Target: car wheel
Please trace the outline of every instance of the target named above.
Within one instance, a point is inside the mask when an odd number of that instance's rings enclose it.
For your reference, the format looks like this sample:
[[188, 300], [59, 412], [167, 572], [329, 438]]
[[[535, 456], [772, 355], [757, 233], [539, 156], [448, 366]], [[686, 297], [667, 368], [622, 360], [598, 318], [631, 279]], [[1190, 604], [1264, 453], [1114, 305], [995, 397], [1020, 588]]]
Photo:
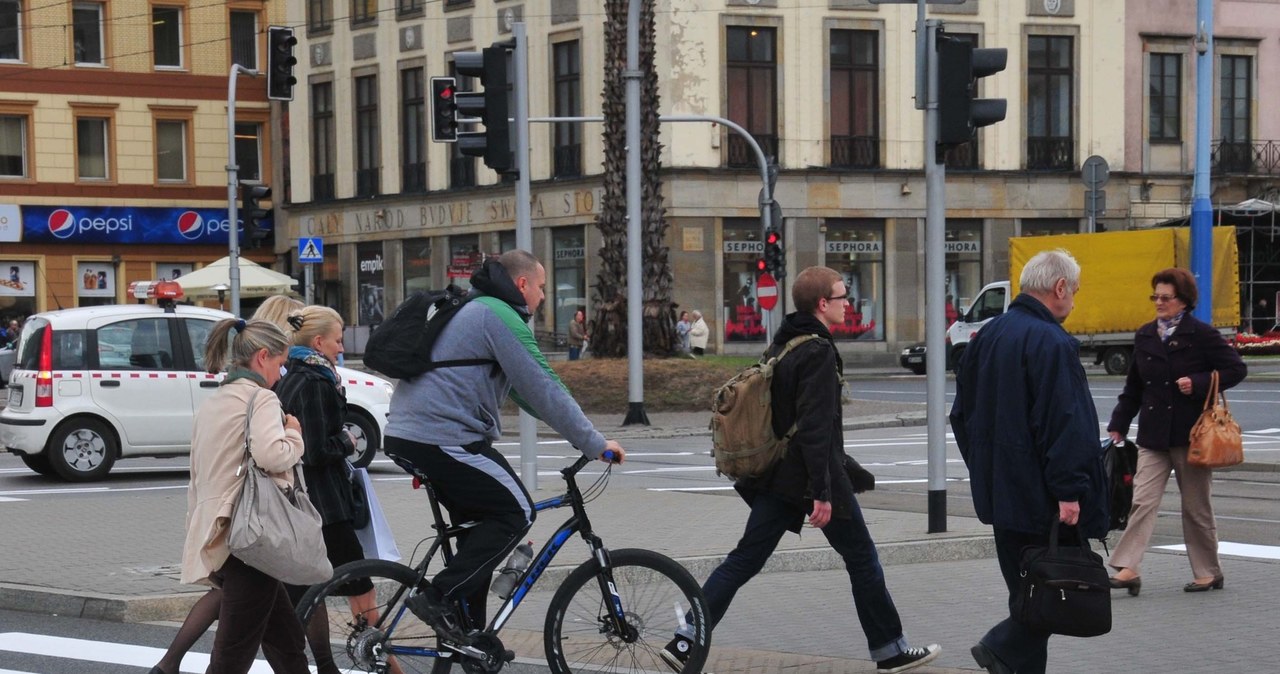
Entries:
[[1127, 374], [1130, 365], [1131, 353], [1129, 348], [1121, 346], [1115, 346], [1109, 348], [1103, 353], [1102, 360], [1106, 373], [1112, 375], [1122, 375]]
[[349, 408], [344, 425], [347, 431], [353, 435], [356, 441], [356, 447], [350, 459], [351, 464], [357, 468], [367, 467], [373, 459], [381, 445], [381, 440], [379, 428], [372, 418], [366, 413], [359, 409]]
[[926, 367], [923, 365], [914, 365], [909, 368], [911, 372], [915, 375], [922, 375], [926, 374]]
[[50, 464], [47, 453], [39, 454], [25, 454], [21, 455], [21, 459], [26, 466], [33, 471], [43, 476], [53, 476], [54, 472]]
[[114, 463], [118, 451], [117, 442], [111, 430], [102, 421], [86, 418], [75, 418], [63, 423], [54, 433], [46, 450], [50, 466], [58, 476], [68, 481], [76, 482], [95, 481], [105, 477]]

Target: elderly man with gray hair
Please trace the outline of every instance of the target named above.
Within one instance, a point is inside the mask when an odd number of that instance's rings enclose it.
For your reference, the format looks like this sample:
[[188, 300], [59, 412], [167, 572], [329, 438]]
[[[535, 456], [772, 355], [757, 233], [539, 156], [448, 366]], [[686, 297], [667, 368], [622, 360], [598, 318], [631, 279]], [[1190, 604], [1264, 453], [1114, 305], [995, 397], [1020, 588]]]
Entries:
[[[979, 519], [993, 527], [999, 564], [1011, 596], [1018, 588], [1021, 551], [1027, 545], [1047, 545], [1053, 520], [1078, 527], [1063, 532], [1063, 538], [1106, 536], [1108, 521], [1098, 419], [1079, 354], [1079, 343], [1059, 325], [1072, 311], [1080, 283], [1080, 266], [1066, 250], [1039, 252], [1025, 265], [1020, 280], [1021, 291], [1005, 313], [981, 328], [963, 354], [956, 380], [956, 397], [949, 421], [970, 475], [972, 499]], [[970, 651], [978, 665], [993, 673], [1033, 674], [1046, 672], [1049, 633], [1030, 628], [1008, 617], [990, 629]]]

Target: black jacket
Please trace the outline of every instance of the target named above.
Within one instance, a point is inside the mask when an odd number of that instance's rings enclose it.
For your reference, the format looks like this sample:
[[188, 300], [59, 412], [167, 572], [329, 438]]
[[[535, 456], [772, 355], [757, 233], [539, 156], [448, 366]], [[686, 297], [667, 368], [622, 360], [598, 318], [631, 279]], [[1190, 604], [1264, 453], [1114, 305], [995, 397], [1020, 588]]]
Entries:
[[287, 371], [274, 388], [284, 411], [298, 418], [304, 440], [303, 471], [310, 497], [326, 525], [352, 520], [354, 503], [351, 484], [344, 461], [355, 449], [344, 427], [346, 401], [342, 391], [319, 367], [291, 359], [287, 364]]
[[803, 513], [809, 511], [814, 500], [831, 502], [833, 517], [844, 519], [852, 517], [855, 491], [844, 468], [842, 409], [842, 362], [828, 329], [812, 313], [798, 312], [787, 316], [766, 353], [767, 358], [779, 354], [790, 339], [810, 333], [822, 338], [809, 341], [795, 348], [775, 367], [771, 387], [774, 432], [781, 438], [795, 423], [796, 429], [783, 459], [761, 477], [739, 479], [735, 486], [746, 502], [751, 503], [756, 494], [764, 492], [775, 494], [797, 505], [799, 514], [790, 529], [798, 532], [803, 522]]
[[[1188, 446], [1190, 430], [1200, 416], [1214, 370], [1219, 371], [1220, 387], [1225, 390], [1239, 383], [1247, 375], [1247, 365], [1216, 329], [1186, 313], [1167, 343], [1160, 339], [1156, 321], [1141, 326], [1136, 332], [1133, 357], [1123, 391], [1110, 419], [1108, 430], [1127, 435], [1134, 415], [1140, 419], [1136, 443], [1141, 447], [1157, 450]], [[1192, 379], [1192, 394], [1183, 396], [1175, 382], [1185, 375]]]

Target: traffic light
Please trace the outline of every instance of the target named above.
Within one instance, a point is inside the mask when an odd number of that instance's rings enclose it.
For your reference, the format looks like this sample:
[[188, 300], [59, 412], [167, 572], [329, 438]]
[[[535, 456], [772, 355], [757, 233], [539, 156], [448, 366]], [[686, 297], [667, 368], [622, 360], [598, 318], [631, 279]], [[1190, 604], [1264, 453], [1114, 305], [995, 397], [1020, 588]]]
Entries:
[[772, 273], [775, 278], [779, 279], [785, 277], [785, 263], [780, 232], [772, 227], [765, 231], [765, 256], [764, 261], [768, 271]]
[[248, 247], [257, 248], [271, 236], [271, 230], [266, 228], [263, 221], [271, 214], [270, 209], [263, 207], [261, 201], [271, 197], [271, 188], [260, 183], [248, 181], [240, 181], [241, 203], [239, 213], [239, 219], [243, 224], [244, 242]]
[[450, 77], [432, 77], [430, 81], [433, 99], [433, 115], [432, 138], [434, 142], [456, 142], [458, 135], [458, 129], [456, 96], [457, 92], [456, 78]]
[[976, 48], [968, 41], [946, 36], [940, 29], [937, 35], [938, 101], [938, 123], [937, 144], [946, 149], [972, 140], [977, 129], [1005, 120], [1007, 104], [1006, 99], [976, 99], [978, 79], [1003, 71], [1007, 64], [1007, 48]]
[[268, 98], [272, 100], [293, 101], [293, 86], [297, 83], [292, 71], [298, 60], [293, 53], [297, 40], [291, 27], [271, 26], [268, 30], [267, 79]]
[[509, 81], [507, 48], [495, 45], [478, 52], [459, 52], [454, 55], [456, 72], [460, 75], [478, 78], [483, 91], [469, 92], [455, 92], [457, 114], [464, 124], [469, 116], [484, 126], [484, 131], [469, 131], [456, 133], [459, 150], [464, 155], [483, 158], [485, 165], [501, 174], [512, 170], [513, 154], [510, 145], [508, 102]]

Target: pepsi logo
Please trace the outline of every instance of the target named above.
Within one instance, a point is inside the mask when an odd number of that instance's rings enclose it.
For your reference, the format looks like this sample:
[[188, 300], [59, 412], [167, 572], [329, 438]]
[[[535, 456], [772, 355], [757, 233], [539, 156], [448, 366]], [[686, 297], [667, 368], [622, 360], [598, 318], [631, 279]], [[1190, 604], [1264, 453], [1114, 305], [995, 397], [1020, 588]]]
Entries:
[[69, 211], [65, 209], [59, 209], [52, 212], [49, 217], [48, 224], [48, 228], [51, 234], [60, 239], [64, 239], [68, 238], [74, 234], [76, 230], [76, 223], [74, 215]]
[[190, 240], [194, 240], [198, 238], [203, 234], [204, 226], [204, 220], [197, 212], [188, 210], [182, 213], [177, 220], [177, 227], [180, 234], [185, 238]]

